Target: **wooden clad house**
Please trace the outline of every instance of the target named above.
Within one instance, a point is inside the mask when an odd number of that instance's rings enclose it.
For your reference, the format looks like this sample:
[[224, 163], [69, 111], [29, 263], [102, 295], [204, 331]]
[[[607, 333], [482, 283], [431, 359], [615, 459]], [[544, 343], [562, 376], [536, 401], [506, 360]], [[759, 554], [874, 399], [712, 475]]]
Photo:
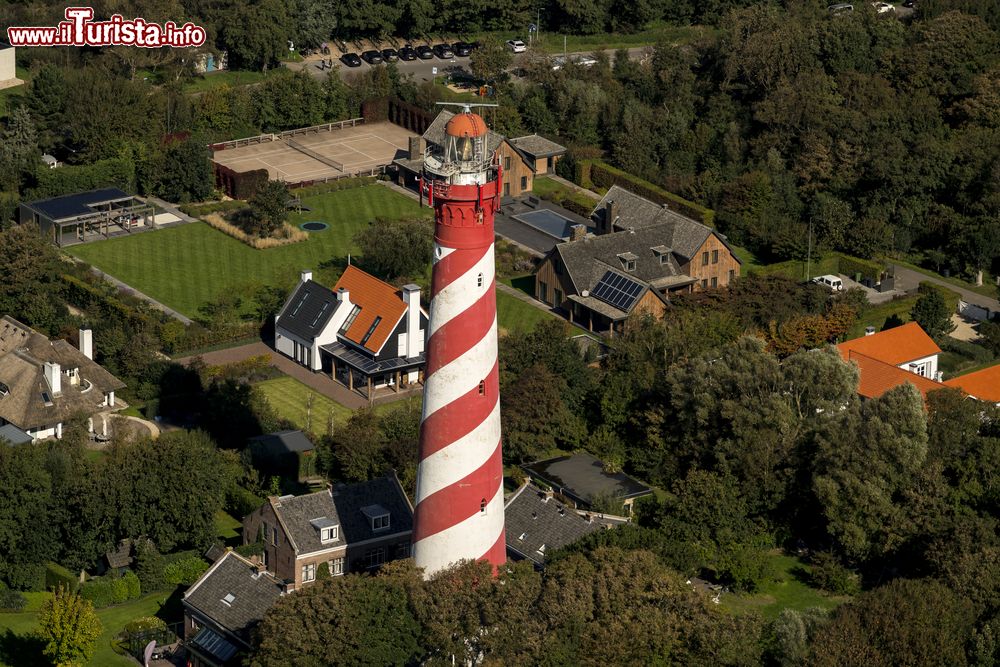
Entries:
[[591, 214], [598, 233], [590, 235], [582, 228], [568, 241], [556, 245], [536, 270], [536, 298], [567, 313], [570, 320], [582, 324], [592, 331], [613, 332], [633, 312], [644, 312], [662, 317], [671, 293], [728, 286], [740, 273], [740, 262], [724, 237], [715, 230], [614, 185]]

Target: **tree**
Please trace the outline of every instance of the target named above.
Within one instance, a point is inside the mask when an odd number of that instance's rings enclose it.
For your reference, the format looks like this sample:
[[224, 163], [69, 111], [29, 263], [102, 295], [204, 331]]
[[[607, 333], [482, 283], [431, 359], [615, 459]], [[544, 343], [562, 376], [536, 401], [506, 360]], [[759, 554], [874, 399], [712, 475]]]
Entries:
[[222, 40], [226, 47], [233, 67], [265, 71], [287, 53], [287, 42], [292, 30], [285, 3], [274, 0], [260, 0], [252, 4], [238, 4], [236, 10], [224, 26], [222, 33]]
[[396, 221], [378, 218], [360, 232], [354, 238], [361, 251], [364, 262], [373, 272], [390, 279], [415, 276], [424, 272], [430, 263], [433, 246], [433, 230], [430, 224], [423, 220], [404, 220]]
[[492, 36], [486, 36], [480, 46], [473, 51], [470, 60], [470, 69], [475, 76], [489, 84], [493, 84], [506, 78], [506, 71], [513, 61], [513, 53], [499, 38]]
[[933, 338], [938, 339], [948, 334], [955, 329], [955, 325], [951, 322], [951, 312], [940, 290], [935, 287], [930, 287], [921, 290], [923, 294], [914, 305], [910, 314], [913, 321], [917, 322], [926, 333]]
[[9, 116], [7, 126], [0, 135], [0, 189], [18, 190], [24, 175], [31, 172], [39, 161], [38, 140], [35, 124], [26, 107], [17, 107]]
[[568, 409], [563, 398], [566, 382], [539, 363], [528, 368], [509, 384], [506, 392], [501, 390], [503, 432], [505, 457], [514, 462], [532, 460], [542, 453], [557, 448], [572, 450], [582, 437], [582, 426]]
[[162, 170], [160, 173], [158, 190], [161, 196], [169, 201], [183, 203], [206, 200], [211, 196], [213, 179], [208, 150], [204, 141], [191, 137], [189, 139], [171, 144], [165, 151]]
[[270, 237], [285, 223], [287, 216], [288, 191], [284, 181], [270, 181], [258, 187], [248, 202], [252, 219], [250, 223], [253, 233], [262, 238]]
[[88, 663], [93, 654], [97, 640], [103, 632], [103, 627], [90, 601], [59, 586], [52, 597], [44, 602], [38, 617], [40, 635], [46, 643], [44, 653], [51, 658], [56, 665], [65, 666], [84, 665]]

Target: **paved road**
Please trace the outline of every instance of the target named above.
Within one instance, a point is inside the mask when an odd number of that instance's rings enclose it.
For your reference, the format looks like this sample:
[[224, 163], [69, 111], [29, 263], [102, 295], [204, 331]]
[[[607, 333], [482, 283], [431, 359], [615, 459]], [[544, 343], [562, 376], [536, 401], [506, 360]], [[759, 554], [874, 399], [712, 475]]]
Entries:
[[[436, 57], [430, 60], [400, 61], [395, 64], [403, 74], [413, 74], [415, 81], [431, 81], [436, 76], [461, 71], [471, 75], [468, 57], [457, 57], [450, 60], [443, 60]], [[304, 70], [318, 78], [324, 78], [332, 71], [339, 71], [342, 76], [368, 71], [373, 67], [364, 62], [358, 67], [352, 68], [348, 67], [338, 60], [336, 55], [331, 55], [326, 60], [332, 59], [339, 70], [320, 69], [320, 61], [314, 60], [296, 63], [287, 63], [286, 67], [295, 70]], [[528, 54], [516, 54], [512, 70], [527, 64], [533, 56]], [[633, 59], [641, 59], [649, 47], [636, 47], [629, 49], [629, 56]], [[613, 62], [615, 55], [613, 51], [608, 53]], [[576, 52], [581, 55], [590, 55], [591, 51], [590, 52]], [[433, 73], [436, 68], [437, 74]]]
[[1000, 301], [955, 285], [942, 279], [933, 277], [906, 267], [898, 265], [893, 265], [896, 281], [896, 288], [908, 291], [917, 289], [920, 282], [930, 282], [959, 293], [964, 301], [988, 309], [992, 312], [1000, 312]]

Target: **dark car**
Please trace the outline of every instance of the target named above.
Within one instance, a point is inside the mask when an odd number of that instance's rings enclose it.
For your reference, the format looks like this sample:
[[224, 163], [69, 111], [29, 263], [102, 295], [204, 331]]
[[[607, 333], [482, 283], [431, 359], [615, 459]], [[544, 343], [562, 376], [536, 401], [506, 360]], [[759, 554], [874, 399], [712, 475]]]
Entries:
[[357, 54], [353, 53], [345, 53], [340, 59], [346, 66], [351, 67], [357, 67], [361, 66], [362, 62], [361, 58]]
[[422, 45], [416, 48], [416, 52], [417, 56], [421, 59], [432, 59], [434, 56], [434, 50], [430, 46]]
[[449, 60], [453, 58], [454, 54], [449, 44], [438, 44], [433, 47], [434, 54], [439, 58]]
[[470, 56], [472, 49], [472, 45], [468, 43], [464, 42], [456, 42], [452, 47], [454, 54], [459, 57], [466, 57]]
[[415, 49], [409, 44], [407, 44], [399, 50], [398, 53], [399, 58], [404, 61], [412, 61], [416, 59], [417, 55]]
[[361, 54], [361, 58], [363, 59], [371, 65], [381, 64], [383, 61], [382, 56], [380, 52], [376, 50], [367, 50]]
[[390, 48], [386, 48], [381, 51], [382, 58], [386, 62], [395, 62], [399, 60], [399, 56], [398, 52], [394, 49]]

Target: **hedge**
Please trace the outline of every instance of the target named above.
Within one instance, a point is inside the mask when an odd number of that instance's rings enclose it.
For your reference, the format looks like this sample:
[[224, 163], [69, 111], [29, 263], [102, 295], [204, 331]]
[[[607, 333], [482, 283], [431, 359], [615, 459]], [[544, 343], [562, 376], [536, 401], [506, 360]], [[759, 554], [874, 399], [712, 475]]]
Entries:
[[931, 291], [936, 291], [940, 293], [944, 300], [950, 312], [957, 312], [959, 302], [961, 298], [960, 294], [946, 287], [927, 281], [921, 281], [918, 286], [918, 294], [925, 294]]
[[91, 285], [80, 279], [68, 274], [62, 274], [63, 292], [67, 301], [82, 309], [86, 309], [97, 306], [106, 312], [120, 316], [132, 329], [137, 330], [154, 324], [153, 320], [147, 315], [129, 306], [118, 299], [108, 294], [98, 287]]
[[254, 556], [260, 556], [264, 550], [263, 542], [259, 541], [254, 543], [237, 546], [234, 550], [237, 554], [246, 558], [250, 558]]
[[362, 187], [373, 184], [379, 179], [371, 176], [354, 176], [347, 178], [340, 178], [336, 180], [302, 187], [291, 190], [292, 194], [301, 197], [312, 196], [342, 190]]
[[137, 575], [128, 570], [123, 577], [118, 577], [112, 574], [94, 578], [86, 582], [80, 587], [79, 592], [82, 597], [91, 601], [96, 609], [102, 608], [139, 598], [141, 594], [141, 586]]
[[128, 193], [136, 191], [136, 182], [135, 165], [130, 158], [112, 158], [98, 161], [88, 165], [67, 165], [57, 169], [39, 168], [36, 172], [37, 185], [24, 196], [25, 201], [47, 198], [108, 187], [116, 187]]
[[45, 569], [46, 589], [54, 589], [60, 586], [69, 591], [74, 592], [79, 588], [79, 577], [66, 568], [58, 564], [50, 562], [45, 565]]
[[196, 582], [201, 576], [208, 569], [209, 565], [200, 556], [194, 555], [190, 555], [183, 558], [168, 562], [164, 568], [164, 576], [167, 582], [171, 584], [183, 584], [190, 585]]
[[230, 212], [242, 209], [247, 206], [247, 202], [240, 200], [228, 200], [224, 201], [199, 204], [185, 204], [178, 207], [181, 211], [190, 216], [197, 217], [217, 212]]
[[242, 518], [253, 512], [259, 508], [264, 504], [265, 500], [243, 487], [238, 485], [234, 485], [227, 492], [225, 497], [224, 506], [225, 511], [232, 516]]
[[714, 211], [685, 199], [658, 186], [598, 160], [579, 160], [580, 186], [590, 181], [598, 188], [609, 188], [613, 185], [617, 185], [658, 204], [665, 204], [672, 210], [711, 227], [714, 223]]
[[880, 263], [873, 261], [865, 260], [841, 254], [838, 254], [839, 260], [839, 273], [847, 276], [853, 280], [857, 274], [861, 274], [862, 279], [868, 279], [874, 283], [880, 281], [884, 268]]

